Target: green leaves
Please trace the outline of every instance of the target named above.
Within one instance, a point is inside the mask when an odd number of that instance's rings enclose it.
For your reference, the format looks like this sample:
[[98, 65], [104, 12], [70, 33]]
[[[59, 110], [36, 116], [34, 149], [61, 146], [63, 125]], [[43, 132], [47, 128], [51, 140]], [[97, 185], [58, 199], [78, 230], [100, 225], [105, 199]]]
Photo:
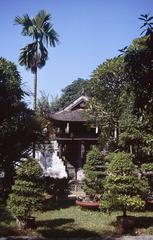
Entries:
[[48, 44], [53, 47], [55, 47], [58, 42], [58, 35], [54, 29], [52, 24], [50, 21], [50, 14], [46, 13], [46, 11], [42, 10], [36, 15], [36, 16], [30, 19], [30, 17], [26, 14], [22, 16], [24, 17], [16, 17], [15, 20], [16, 23], [22, 26], [22, 32], [21, 32], [23, 36], [28, 36], [32, 38], [33, 42], [27, 45], [23, 48], [21, 50], [19, 58], [19, 62], [21, 66], [25, 66], [26, 69], [31, 71], [34, 75], [34, 99], [33, 104], [34, 110], [36, 110], [37, 96], [37, 68], [41, 68], [45, 65], [48, 58], [48, 52], [45, 46], [48, 46]]
[[[89, 87], [91, 88], [91, 96], [93, 94], [94, 97], [104, 96], [108, 97], [109, 101], [116, 97], [116, 96], [120, 91], [122, 87], [122, 82], [124, 79], [120, 77], [122, 76], [123, 58], [121, 57], [117, 57], [112, 59], [106, 60], [107, 61], [100, 65], [99, 65], [97, 69], [93, 71], [93, 73], [91, 77], [91, 82]], [[113, 94], [110, 100], [109, 98], [111, 93], [113, 93]], [[100, 100], [104, 101], [104, 97]], [[93, 93], [92, 91], [93, 89], [94, 91]], [[108, 89], [108, 92], [104, 92], [107, 91]], [[99, 85], [99, 90], [98, 88]]]
[[145, 27], [146, 28], [142, 31], [141, 36], [144, 32], [146, 34], [144, 35], [149, 35], [153, 30], [153, 23], [152, 19], [153, 21], [153, 16], [150, 17], [149, 14], [143, 14], [145, 15], [141, 14], [139, 18], [141, 20], [144, 22], [142, 26], [141, 25], [140, 29]]
[[31, 159], [28, 159], [22, 162], [22, 163], [17, 169], [17, 174], [18, 178], [24, 180], [22, 179], [27, 180], [33, 178], [31, 179], [35, 179], [35, 180], [40, 178], [41, 175], [42, 177], [43, 172], [38, 163], [35, 159], [29, 158]]
[[31, 150], [34, 138], [36, 142], [41, 138], [41, 128], [39, 123], [36, 119], [32, 110], [27, 108], [26, 104], [23, 100], [23, 98], [26, 94], [21, 85], [21, 78], [17, 69], [15, 65], [5, 59], [0, 58], [0, 118], [0, 166], [5, 173], [4, 184], [4, 188], [9, 190], [10, 186], [12, 183], [12, 179], [15, 173], [15, 164], [20, 161], [20, 159], [28, 155]]
[[153, 169], [153, 163], [145, 163], [141, 165], [141, 170], [144, 172], [150, 172], [151, 171], [152, 173]]
[[73, 81], [72, 84], [69, 85], [63, 89], [62, 90], [62, 94], [59, 100], [60, 104], [61, 109], [62, 108], [68, 105], [69, 104], [81, 95], [83, 89], [85, 89], [86, 93], [87, 93], [89, 81], [87, 79], [79, 78], [78, 79]]
[[22, 48], [20, 53], [19, 60], [20, 65], [25, 66], [28, 71], [30, 69], [34, 74], [36, 71], [37, 67], [40, 68], [41, 68], [45, 65], [46, 61], [48, 58], [48, 52], [47, 50], [42, 43], [41, 41], [39, 44], [39, 45], [35, 42], [32, 43], [27, 45], [23, 48]]
[[31, 216], [35, 211], [40, 210], [42, 209], [43, 195], [43, 189], [42, 185], [40, 181], [40, 178], [42, 174], [42, 170], [39, 165], [37, 161], [34, 159], [28, 159], [23, 161], [20, 165], [17, 170], [17, 180], [16, 180], [14, 185], [12, 188], [12, 192], [9, 196], [8, 201], [8, 208], [16, 217], [21, 216], [19, 217], [24, 217], [25, 219]]
[[[110, 148], [114, 148], [116, 141], [118, 137], [118, 119], [120, 115], [121, 107], [120, 101], [121, 95], [125, 86], [125, 79], [123, 70], [124, 66], [123, 57], [115, 57], [115, 58], [107, 60], [102, 64], [97, 67], [93, 72], [91, 78], [89, 82], [89, 91], [91, 98], [89, 103], [88, 112], [94, 116], [98, 124], [101, 131], [100, 138], [100, 142], [104, 148], [107, 141], [107, 146], [110, 146]], [[113, 132], [115, 131], [116, 127], [116, 139], [114, 140]]]
[[104, 158], [101, 153], [97, 147], [93, 146], [93, 147], [88, 153], [86, 162], [84, 166], [85, 178], [85, 187], [84, 189], [86, 193], [94, 198], [96, 195], [97, 194], [102, 194], [103, 190], [103, 181], [105, 177], [105, 163]]
[[19, 58], [19, 62], [21, 65], [25, 65], [26, 69], [30, 69], [33, 73], [35, 72], [37, 67], [40, 68], [44, 66], [48, 57], [48, 52], [46, 48], [45, 49], [45, 45], [48, 46], [48, 44], [53, 47], [55, 47], [58, 42], [58, 35], [54, 29], [53, 30], [53, 26], [50, 21], [51, 15], [46, 12], [47, 11], [41, 10], [36, 16], [31, 19], [30, 18], [28, 14], [23, 15], [23, 17], [19, 17], [19, 16], [15, 18], [15, 22], [23, 27], [22, 30], [22, 35], [32, 37], [34, 41], [30, 44], [21, 49], [20, 57]]
[[26, 15], [23, 15], [23, 17], [18, 17], [20, 16], [15, 17], [15, 23], [18, 24], [22, 25], [23, 26], [22, 33], [23, 36], [28, 36], [28, 35], [32, 36], [32, 32], [29, 31], [29, 29], [32, 30], [32, 25], [33, 25], [31, 20], [28, 14], [24, 14]]
[[110, 153], [106, 158], [110, 163], [108, 167], [108, 173], [115, 174], [115, 175], [119, 175], [123, 176], [129, 174], [133, 171], [134, 171], [134, 165], [132, 161], [132, 155], [128, 153], [122, 152], [119, 152], [115, 153]]
[[104, 193], [103, 197], [101, 201], [101, 207], [102, 209], [111, 211], [114, 210], [121, 210], [125, 213], [127, 211], [133, 211], [141, 209], [145, 206], [145, 199], [146, 199], [150, 189], [148, 185], [147, 179], [144, 178], [138, 179], [137, 172], [135, 167], [132, 161], [132, 157], [130, 154], [123, 152], [120, 152], [116, 153], [112, 153], [107, 156], [107, 158], [110, 162], [107, 168], [108, 174], [108, 175], [105, 180], [104, 185]]

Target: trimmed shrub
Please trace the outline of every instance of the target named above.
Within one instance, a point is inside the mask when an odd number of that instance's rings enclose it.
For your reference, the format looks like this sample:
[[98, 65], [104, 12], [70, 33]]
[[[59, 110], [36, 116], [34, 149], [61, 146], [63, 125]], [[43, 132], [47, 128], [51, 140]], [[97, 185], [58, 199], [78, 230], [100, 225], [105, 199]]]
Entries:
[[43, 194], [43, 189], [40, 180], [41, 175], [42, 177], [42, 169], [41, 169], [39, 164], [38, 163], [35, 159], [28, 159], [24, 161], [23, 161], [17, 169], [16, 174], [16, 178], [14, 186], [12, 187], [12, 191], [9, 196], [7, 204], [8, 208], [16, 218], [18, 222], [20, 228], [25, 227], [26, 227], [26, 220], [32, 217], [33, 213], [38, 210], [41, 210], [44, 197]]
[[124, 211], [123, 212], [123, 216], [126, 216], [127, 211], [134, 211], [143, 209], [145, 205], [145, 200], [147, 195], [149, 191], [148, 181], [144, 178], [139, 179], [135, 170], [135, 166], [132, 161], [132, 155], [128, 153], [123, 152], [120, 152], [116, 153], [112, 153], [107, 156], [107, 158], [111, 159], [111, 161], [107, 168], [108, 175], [105, 180], [104, 187], [104, 193], [103, 198], [101, 201], [101, 209], [109, 211], [118, 210]]
[[105, 163], [104, 158], [101, 153], [97, 147], [93, 146], [91, 150], [87, 153], [87, 157], [86, 162], [84, 166], [85, 180], [84, 179], [85, 185], [84, 190], [87, 195], [92, 199], [94, 199], [99, 195], [100, 195], [100, 197], [103, 192], [103, 181], [106, 175], [105, 170]]

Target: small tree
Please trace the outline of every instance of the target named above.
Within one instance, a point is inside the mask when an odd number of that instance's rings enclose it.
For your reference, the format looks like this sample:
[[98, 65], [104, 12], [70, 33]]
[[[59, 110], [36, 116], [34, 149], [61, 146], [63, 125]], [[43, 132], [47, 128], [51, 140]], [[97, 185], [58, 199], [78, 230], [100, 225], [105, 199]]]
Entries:
[[13, 214], [16, 218], [17, 220], [17, 224], [20, 229], [23, 228], [28, 227], [28, 221], [32, 216], [32, 215], [35, 211], [43, 209], [42, 208], [43, 194], [43, 190], [40, 183], [40, 177], [42, 174], [42, 170], [39, 165], [36, 161], [35, 159], [30, 159], [23, 161], [17, 169], [17, 178], [13, 187], [12, 188], [12, 192], [9, 196], [8, 201], [8, 208]]
[[105, 181], [104, 188], [104, 193], [103, 198], [101, 202], [101, 207], [102, 209], [106, 209], [109, 211], [115, 210], [119, 210], [123, 211], [123, 216], [126, 216], [128, 210], [129, 211], [133, 211], [142, 209], [145, 205], [145, 199], [147, 194], [149, 190], [148, 181], [144, 178], [138, 179], [138, 178], [135, 166], [132, 161], [132, 155], [128, 153], [123, 152], [120, 152], [116, 153], [112, 153], [107, 156], [107, 160], [111, 161], [107, 168], [108, 174]]
[[150, 193], [151, 197], [150, 195], [151, 198], [153, 194], [153, 163], [151, 162], [147, 163], [145, 163], [141, 165], [141, 171], [142, 175], [146, 177], [148, 179], [148, 183], [150, 187]]
[[105, 177], [105, 165], [104, 158], [97, 147], [93, 146], [91, 150], [88, 153], [86, 162], [84, 166], [85, 178], [85, 185], [84, 189], [86, 193], [92, 199], [94, 199], [98, 196], [96, 195], [101, 195], [103, 192], [103, 180]]

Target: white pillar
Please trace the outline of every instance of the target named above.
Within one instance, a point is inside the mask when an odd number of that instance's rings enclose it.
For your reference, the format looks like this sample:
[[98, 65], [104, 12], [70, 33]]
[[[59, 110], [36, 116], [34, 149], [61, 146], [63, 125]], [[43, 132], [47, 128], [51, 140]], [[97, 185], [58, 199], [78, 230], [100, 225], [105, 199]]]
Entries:
[[69, 133], [69, 124], [68, 122], [65, 129], [65, 133]]

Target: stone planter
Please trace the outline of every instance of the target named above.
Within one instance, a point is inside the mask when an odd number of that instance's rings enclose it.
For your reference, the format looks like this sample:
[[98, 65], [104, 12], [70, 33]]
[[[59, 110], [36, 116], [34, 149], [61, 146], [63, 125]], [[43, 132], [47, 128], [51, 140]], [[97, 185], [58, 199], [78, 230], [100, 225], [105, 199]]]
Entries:
[[82, 201], [76, 200], [76, 205], [77, 205], [84, 209], [95, 210], [99, 210], [99, 203], [98, 202], [86, 201]]
[[126, 233], [134, 232], [133, 231], [135, 226], [136, 218], [133, 216], [117, 216], [117, 227], [119, 231], [121, 234]]

